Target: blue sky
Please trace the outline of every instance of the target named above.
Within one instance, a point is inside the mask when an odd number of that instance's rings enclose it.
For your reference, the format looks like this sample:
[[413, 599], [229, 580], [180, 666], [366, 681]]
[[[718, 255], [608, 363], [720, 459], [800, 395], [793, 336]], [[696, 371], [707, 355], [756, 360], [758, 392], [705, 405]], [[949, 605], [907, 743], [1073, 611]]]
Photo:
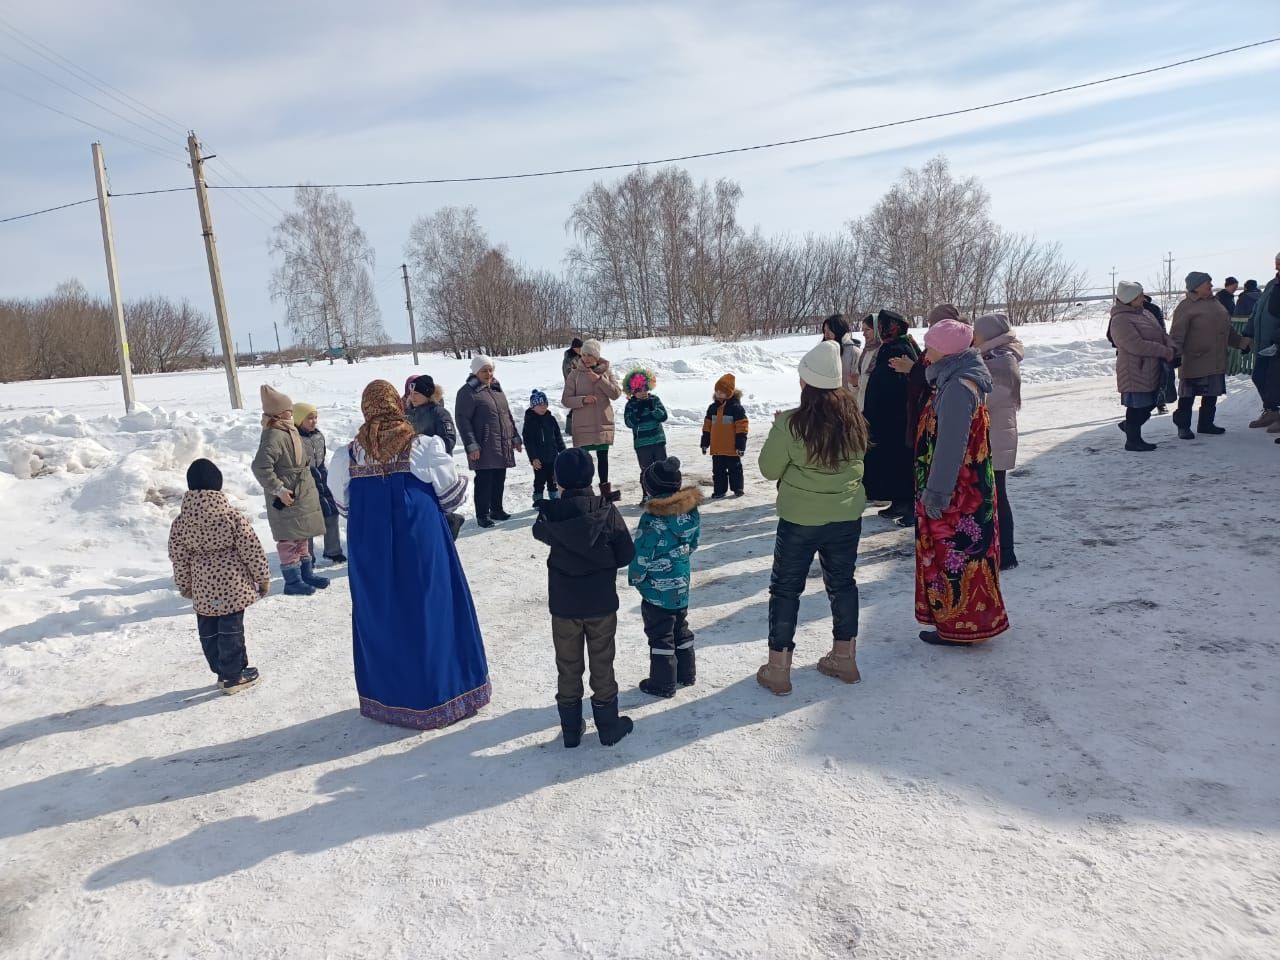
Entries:
[[[1048, 5], [988, 0], [969, 3], [407, 3], [226, 3], [202, 6], [122, 0], [110, 7], [57, 1], [0, 7], [4, 20], [177, 122], [177, 129], [148, 123], [30, 52], [0, 28], [0, 217], [94, 195], [89, 144], [101, 137], [115, 192], [190, 185], [181, 128], [194, 128], [218, 156], [209, 172], [232, 180], [224, 159], [255, 182], [347, 181], [489, 174], [635, 160], [797, 137], [963, 107], [1138, 69], [1280, 34], [1280, 5], [1271, 0], [1211, 3], [1082, 0]], [[1059, 242], [1099, 286], [1115, 266], [1122, 278], [1153, 281], [1168, 250], [1179, 276], [1192, 269], [1264, 280], [1279, 249], [1280, 43], [1174, 71], [976, 114], [810, 144], [688, 163], [695, 178], [732, 177], [744, 186], [741, 221], [770, 233], [834, 232], [869, 208], [903, 169], [945, 152], [957, 174], [982, 178], [1002, 226]], [[557, 268], [565, 255], [567, 210], [594, 178], [577, 175], [521, 182], [345, 191], [379, 256], [375, 276], [388, 332], [404, 337], [402, 294], [396, 279], [411, 221], [445, 204], [473, 204], [493, 240], [530, 264]], [[125, 297], [164, 292], [212, 310], [194, 197], [181, 193], [115, 201], [115, 228]], [[96, 207], [87, 205], [0, 227], [0, 296], [43, 294], [69, 276], [106, 291]], [[212, 199], [230, 311], [241, 348], [266, 345], [282, 309], [268, 297], [267, 233], [289, 193], [232, 197], [221, 191]], [[144, 124], [147, 134], [15, 63], [15, 59]], [[116, 132], [100, 133], [13, 96], [13, 90]], [[114, 134], [145, 140], [156, 152], [144, 150]]]

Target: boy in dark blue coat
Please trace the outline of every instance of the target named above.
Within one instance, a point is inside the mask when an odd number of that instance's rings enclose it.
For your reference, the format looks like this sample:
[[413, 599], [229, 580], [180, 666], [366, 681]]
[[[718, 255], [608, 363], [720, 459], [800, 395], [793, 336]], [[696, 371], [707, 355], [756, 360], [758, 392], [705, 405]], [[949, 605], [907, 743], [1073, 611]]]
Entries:
[[522, 436], [524, 447], [534, 471], [533, 505], [535, 510], [545, 496], [554, 500], [559, 496], [554, 480], [554, 464], [559, 453], [566, 449], [557, 418], [549, 412], [548, 398], [543, 391], [534, 390], [530, 397], [529, 406], [525, 414]]

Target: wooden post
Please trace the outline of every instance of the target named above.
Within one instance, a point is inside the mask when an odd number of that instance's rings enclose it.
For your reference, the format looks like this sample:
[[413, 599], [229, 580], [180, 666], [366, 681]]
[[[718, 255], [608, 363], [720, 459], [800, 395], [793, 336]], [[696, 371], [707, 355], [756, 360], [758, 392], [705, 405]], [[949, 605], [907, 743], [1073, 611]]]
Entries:
[[279, 336], [278, 327], [278, 323], [273, 320], [273, 328], [277, 345], [277, 364], [282, 367], [284, 366], [283, 357]]
[[410, 289], [409, 281], [406, 264], [402, 264], [402, 271], [405, 290], [406, 304], [411, 335], [411, 344], [412, 348], [414, 365], [418, 367], [419, 363], [418, 347], [416, 339], [416, 331]]
[[132, 413], [135, 403], [135, 397], [128, 343], [118, 276], [104, 162], [101, 142], [96, 142], [91, 145], [109, 288], [111, 298], [118, 362], [121, 377], [126, 414]]
[[222, 347], [232, 409], [244, 409], [236, 362], [236, 349], [228, 319], [215, 238], [213, 231], [206, 183], [203, 174], [203, 160], [200, 144], [195, 134], [191, 133], [188, 138], [188, 146], [191, 162], [213, 295], [215, 311]]

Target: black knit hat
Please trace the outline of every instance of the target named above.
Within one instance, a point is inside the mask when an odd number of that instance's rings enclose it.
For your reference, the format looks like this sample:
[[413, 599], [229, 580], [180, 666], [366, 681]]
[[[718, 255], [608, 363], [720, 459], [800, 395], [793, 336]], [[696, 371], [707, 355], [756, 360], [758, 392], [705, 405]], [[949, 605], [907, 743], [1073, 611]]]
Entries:
[[584, 341], [580, 338], [574, 337], [571, 343], [571, 349], [578, 349], [582, 348]]
[[422, 395], [430, 399], [434, 397], [435, 389], [435, 382], [431, 376], [424, 374], [416, 377], [413, 383], [413, 391]]
[[595, 473], [594, 461], [587, 452], [579, 448], [570, 448], [558, 454], [554, 466], [556, 485], [563, 489], [570, 490], [584, 489], [591, 486]]
[[675, 457], [670, 457], [664, 460], [654, 462], [642, 473], [642, 484], [646, 492], [654, 496], [660, 496], [674, 494], [682, 488], [683, 479], [680, 471], [681, 461]]
[[221, 491], [223, 483], [223, 477], [217, 466], [209, 460], [201, 458], [192, 462], [187, 471], [187, 481], [188, 489], [194, 491]]

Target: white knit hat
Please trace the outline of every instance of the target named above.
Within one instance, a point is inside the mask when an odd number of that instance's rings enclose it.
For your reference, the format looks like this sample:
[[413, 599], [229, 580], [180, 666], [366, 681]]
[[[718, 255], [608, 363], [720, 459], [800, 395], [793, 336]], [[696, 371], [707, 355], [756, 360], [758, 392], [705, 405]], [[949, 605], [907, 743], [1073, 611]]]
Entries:
[[583, 344], [581, 348], [581, 355], [599, 359], [602, 355], [602, 346], [599, 340], [595, 339], [588, 339]]
[[471, 364], [471, 371], [473, 375], [486, 367], [493, 369], [495, 368], [495, 362], [490, 358], [482, 354], [476, 354], [473, 358]]
[[1130, 304], [1138, 297], [1144, 294], [1143, 286], [1140, 283], [1132, 281], [1121, 281], [1117, 284], [1116, 291], [1116, 299], [1121, 302], [1126, 304]]
[[814, 346], [802, 359], [799, 366], [799, 372], [802, 380], [808, 385], [819, 389], [830, 390], [840, 389], [843, 385], [843, 374], [840, 347], [833, 341], [823, 341]]

